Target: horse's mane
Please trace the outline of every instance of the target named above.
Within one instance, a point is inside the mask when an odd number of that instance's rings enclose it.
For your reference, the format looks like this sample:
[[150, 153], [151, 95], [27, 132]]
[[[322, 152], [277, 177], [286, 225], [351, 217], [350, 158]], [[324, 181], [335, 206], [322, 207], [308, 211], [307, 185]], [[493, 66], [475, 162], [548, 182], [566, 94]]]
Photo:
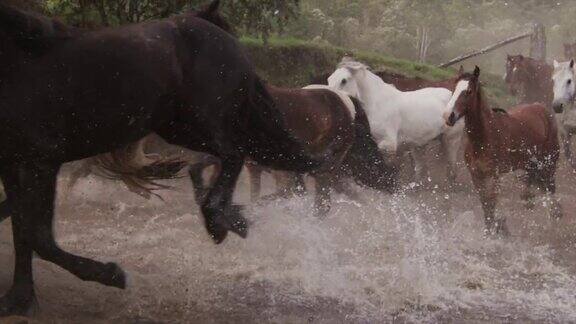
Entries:
[[337, 66], [337, 68], [346, 68], [354, 70], [359, 70], [361, 69], [370, 70], [370, 67], [365, 64], [346, 56], [342, 60]]
[[235, 35], [235, 31], [233, 27], [229, 23], [220, 13], [219, 9], [220, 5], [220, 0], [213, 0], [210, 4], [206, 6], [202, 9], [198, 11], [192, 11], [191, 13], [195, 16], [199, 18], [203, 19], [217, 26], [223, 30], [230, 34]]
[[75, 33], [75, 29], [57, 20], [39, 14], [18, 9], [4, 3], [0, 1], [0, 30], [13, 40], [17, 46], [32, 53], [37, 54], [49, 48], [55, 43], [69, 38]]

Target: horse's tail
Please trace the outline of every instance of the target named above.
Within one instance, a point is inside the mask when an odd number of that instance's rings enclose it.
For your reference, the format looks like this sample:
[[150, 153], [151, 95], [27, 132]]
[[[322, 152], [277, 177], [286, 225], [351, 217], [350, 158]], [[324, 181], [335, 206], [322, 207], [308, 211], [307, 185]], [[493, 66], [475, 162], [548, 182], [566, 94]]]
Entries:
[[362, 105], [358, 99], [350, 97], [354, 104], [356, 112], [355, 121], [355, 140], [351, 148], [344, 161], [343, 166], [352, 176], [357, 183], [374, 189], [392, 192], [396, 189], [396, 182], [398, 174], [398, 169], [388, 163], [379, 149], [371, 133], [370, 125], [365, 111]]
[[290, 171], [308, 172], [317, 168], [330, 156], [330, 151], [320, 156], [310, 154], [304, 150], [304, 145], [297, 140], [285, 125], [284, 117], [264, 83], [260, 78], [256, 77], [248, 93], [248, 100], [246, 110], [247, 115], [243, 119], [243, 124], [240, 128], [243, 134], [244, 146], [248, 150], [247, 154], [259, 164], [267, 166], [280, 166], [284, 169]]
[[[125, 183], [129, 190], [143, 197], [148, 199], [152, 196], [158, 196], [155, 192], [159, 190], [171, 189], [171, 187], [157, 182], [159, 180], [179, 178], [180, 171], [189, 164], [182, 156], [178, 155], [165, 157], [159, 160], [149, 163], [140, 160], [134, 157], [138, 154], [138, 144], [133, 144], [125, 147], [93, 158], [93, 165], [97, 167], [96, 174], [107, 179], [119, 180]], [[69, 185], [72, 186], [77, 179], [71, 179], [74, 181]]]

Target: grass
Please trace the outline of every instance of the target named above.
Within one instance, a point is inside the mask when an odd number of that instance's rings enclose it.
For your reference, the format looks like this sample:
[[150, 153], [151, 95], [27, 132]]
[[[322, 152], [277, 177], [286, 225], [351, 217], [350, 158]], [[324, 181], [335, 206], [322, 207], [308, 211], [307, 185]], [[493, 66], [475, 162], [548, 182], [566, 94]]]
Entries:
[[[360, 61], [365, 63], [375, 70], [385, 70], [405, 75], [411, 77], [419, 77], [431, 80], [440, 80], [450, 78], [456, 73], [455, 69], [443, 69], [434, 66], [396, 58], [375, 52], [352, 50], [321, 43], [317, 43], [289, 37], [272, 37], [265, 47], [262, 40], [244, 36], [241, 41], [248, 51], [255, 63], [259, 74], [267, 80], [275, 85], [291, 87], [299, 87], [309, 84], [312, 79], [323, 74], [332, 72], [343, 56], [347, 54], [352, 54]], [[483, 78], [487, 95], [493, 106], [507, 107], [514, 101], [506, 92], [505, 85], [499, 76], [484, 73]]]

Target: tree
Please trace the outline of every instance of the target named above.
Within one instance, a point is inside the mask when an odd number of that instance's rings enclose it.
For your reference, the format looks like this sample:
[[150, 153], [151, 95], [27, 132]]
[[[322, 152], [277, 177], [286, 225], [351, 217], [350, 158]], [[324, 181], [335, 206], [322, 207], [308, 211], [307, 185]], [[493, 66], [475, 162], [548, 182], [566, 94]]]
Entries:
[[[49, 13], [63, 18], [69, 23], [79, 26], [88, 27], [102, 25], [119, 25], [129, 23], [135, 23], [151, 19], [163, 18], [187, 9], [196, 8], [207, 5], [210, 0], [45, 0], [44, 5]], [[297, 16], [299, 5], [299, 0], [228, 0], [223, 2], [222, 9], [223, 13], [241, 33], [260, 36], [266, 39], [275, 31], [282, 32], [287, 22]]]

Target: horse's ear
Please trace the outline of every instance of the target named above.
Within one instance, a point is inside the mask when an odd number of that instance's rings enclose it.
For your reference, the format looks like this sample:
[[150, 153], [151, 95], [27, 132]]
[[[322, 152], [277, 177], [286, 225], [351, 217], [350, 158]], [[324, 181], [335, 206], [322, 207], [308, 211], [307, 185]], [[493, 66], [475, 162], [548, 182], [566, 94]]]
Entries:
[[479, 78], [480, 74], [480, 68], [477, 66], [476, 65], [473, 73], [473, 76], [477, 79]]
[[460, 67], [458, 71], [458, 76], [461, 76], [465, 73], [463, 65], [460, 65]]
[[569, 65], [572, 70], [574, 67], [574, 63], [575, 63], [574, 59], [571, 59], [570, 64], [571, 65]]
[[218, 11], [220, 7], [220, 0], [215, 0], [211, 2], [206, 11], [207, 12], [212, 14], [218, 12]]

